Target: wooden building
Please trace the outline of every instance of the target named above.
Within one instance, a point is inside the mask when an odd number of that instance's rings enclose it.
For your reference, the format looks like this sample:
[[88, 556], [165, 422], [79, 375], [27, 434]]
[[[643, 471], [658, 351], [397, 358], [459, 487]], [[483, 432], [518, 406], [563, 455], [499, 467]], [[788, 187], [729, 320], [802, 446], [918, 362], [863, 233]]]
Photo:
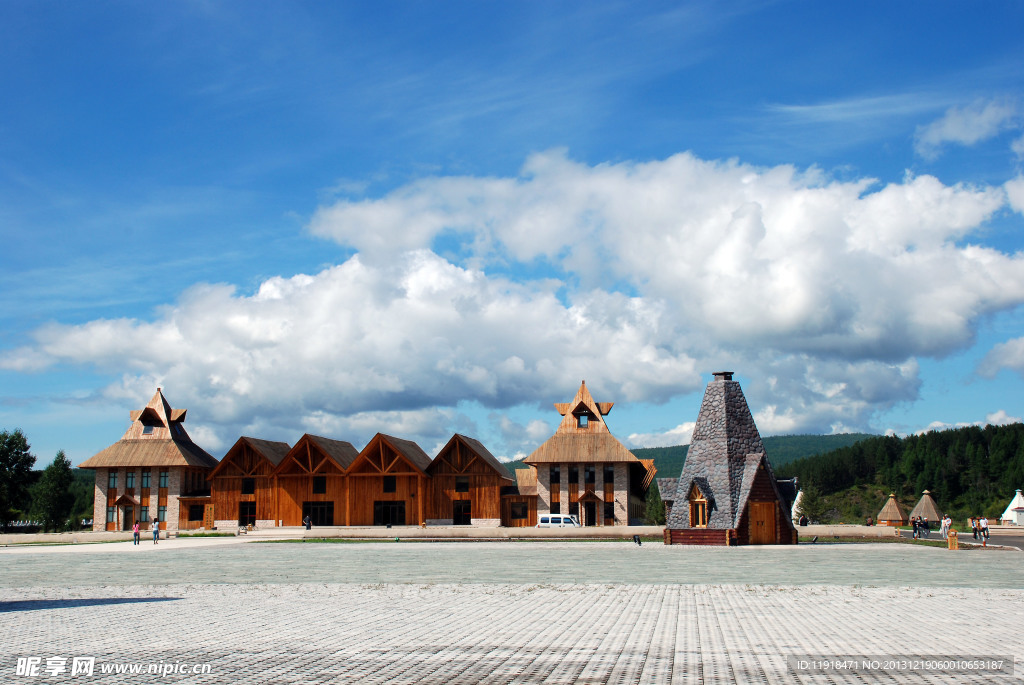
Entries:
[[941, 517], [936, 503], [929, 490], [924, 490], [922, 496], [910, 513], [910, 519], [920, 517], [930, 522], [935, 522], [940, 521]]
[[583, 526], [626, 525], [642, 522], [646, 493], [656, 473], [653, 460], [639, 460], [610, 433], [604, 418], [611, 410], [614, 403], [596, 403], [583, 381], [573, 401], [555, 404], [556, 409], [563, 418], [554, 435], [524, 460], [536, 472], [537, 490], [536, 504], [537, 514], [557, 513], [575, 515]]
[[764, 447], [739, 383], [732, 379], [732, 372], [718, 372], [707, 387], [683, 468], [671, 500], [671, 512], [666, 521], [665, 544], [695, 544], [718, 545], [741, 544], [796, 544], [797, 532], [790, 518], [791, 503], [783, 497], [766, 455]]
[[231, 448], [209, 476], [212, 483], [211, 495], [214, 508], [215, 524], [218, 529], [233, 529], [239, 526], [271, 527], [277, 525], [278, 490], [274, 473], [290, 451], [289, 444], [242, 436]]
[[516, 483], [506, 467], [500, 462], [477, 440], [460, 434], [455, 434], [427, 467], [429, 493], [426, 520], [427, 525], [462, 525], [499, 526], [502, 522], [502, 488], [514, 487]]
[[137, 519], [144, 530], [151, 530], [154, 525], [169, 531], [202, 527], [212, 512], [208, 479], [217, 464], [217, 460], [193, 442], [183, 426], [187, 409], [172, 409], [164, 397], [160, 387], [144, 409], [129, 412], [131, 423], [121, 440], [82, 463], [78, 467], [95, 470], [93, 530], [130, 530]]
[[347, 508], [347, 483], [346, 473], [358, 455], [356, 448], [348, 442], [305, 434], [288, 452], [274, 471], [276, 498], [276, 512], [274, 518], [283, 526], [300, 526], [307, 515], [315, 526], [339, 526]]
[[347, 471], [345, 516], [343, 524], [355, 526], [425, 524], [430, 490], [427, 483], [430, 477], [427, 472], [431, 462], [429, 456], [414, 442], [378, 433], [357, 456]]
[[515, 471], [516, 486], [503, 488], [501, 498], [501, 525], [508, 527], [532, 527], [537, 525], [537, 499], [538, 495], [537, 472], [534, 468], [520, 468]]
[[[897, 501], [894, 493], [891, 493], [887, 501], [878, 515], [877, 520], [877, 525], [892, 526], [897, 526], [906, 525], [909, 519]], [[938, 520], [937, 518], [931, 520]]]

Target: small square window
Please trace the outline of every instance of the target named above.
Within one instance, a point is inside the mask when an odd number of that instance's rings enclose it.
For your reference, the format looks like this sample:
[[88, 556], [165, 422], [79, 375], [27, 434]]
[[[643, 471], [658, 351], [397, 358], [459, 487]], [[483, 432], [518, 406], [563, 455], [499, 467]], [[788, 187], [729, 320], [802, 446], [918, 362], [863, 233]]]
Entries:
[[325, 494], [327, 490], [327, 480], [325, 476], [313, 476], [312, 489], [313, 494]]
[[255, 479], [250, 477], [251, 478], [243, 478], [241, 486], [241, 494], [246, 495], [251, 495], [255, 494]]
[[397, 488], [397, 482], [395, 476], [383, 476], [383, 492], [388, 493], [392, 493], [396, 492]]
[[577, 423], [578, 427], [582, 428], [586, 428], [588, 425], [588, 414], [578, 414], [577, 417]]
[[460, 493], [469, 493], [469, 476], [456, 476], [455, 481], [455, 492]]
[[153, 434], [154, 428], [152, 425], [145, 425], [142, 430], [143, 435], [149, 435]]
[[196, 505], [189, 505], [189, 509], [188, 520], [191, 522], [202, 521], [204, 517], [204, 505], [200, 504]]

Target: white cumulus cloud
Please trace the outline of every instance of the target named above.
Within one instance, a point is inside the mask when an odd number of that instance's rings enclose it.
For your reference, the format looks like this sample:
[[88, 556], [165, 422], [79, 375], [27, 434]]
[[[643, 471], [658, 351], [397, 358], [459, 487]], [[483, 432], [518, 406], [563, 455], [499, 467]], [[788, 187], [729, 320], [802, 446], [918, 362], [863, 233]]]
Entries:
[[915, 150], [926, 159], [938, 156], [942, 146], [947, 143], [953, 143], [969, 146], [998, 135], [1004, 131], [1021, 126], [1020, 109], [1016, 102], [1008, 99], [991, 99], [978, 101], [962, 107], [952, 107], [939, 119], [927, 125], [918, 128], [915, 137]]

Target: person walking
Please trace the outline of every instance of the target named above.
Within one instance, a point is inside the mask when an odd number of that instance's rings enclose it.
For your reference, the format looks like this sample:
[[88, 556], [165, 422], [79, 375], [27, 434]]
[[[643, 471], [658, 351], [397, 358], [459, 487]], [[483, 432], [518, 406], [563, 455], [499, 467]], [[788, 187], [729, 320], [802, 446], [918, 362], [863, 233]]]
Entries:
[[304, 527], [305, 525], [306, 530], [310, 530], [311, 528], [311, 518], [308, 514], [304, 517], [303, 522]]
[[153, 541], [154, 545], [158, 544], [159, 536], [159, 521], [155, 519], [152, 523]]
[[133, 530], [133, 545], [140, 545], [140, 525], [138, 520], [135, 520], [132, 530]]
[[972, 530], [973, 539], [977, 541], [979, 533], [978, 526], [978, 520], [974, 517], [970, 517], [970, 523]]
[[913, 530], [913, 539], [917, 540], [919, 535], [919, 517], [913, 517], [911, 521]]
[[940, 517], [940, 534], [943, 540], [947, 539], [948, 531], [948, 518], [945, 514]]
[[987, 541], [989, 537], [989, 523], [987, 517], [982, 516], [979, 522], [979, 534], [982, 539], [983, 546], [987, 546]]

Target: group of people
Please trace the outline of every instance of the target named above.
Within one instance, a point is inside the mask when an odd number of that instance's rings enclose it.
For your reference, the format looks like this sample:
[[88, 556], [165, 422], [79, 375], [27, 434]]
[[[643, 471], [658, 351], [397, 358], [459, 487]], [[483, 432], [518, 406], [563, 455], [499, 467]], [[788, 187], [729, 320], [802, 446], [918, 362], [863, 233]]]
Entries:
[[910, 518], [913, 531], [913, 537], [915, 540], [920, 538], [927, 537], [930, 529], [928, 519], [924, 517], [919, 516]]
[[986, 541], [989, 537], [989, 520], [984, 516], [980, 518], [971, 517], [970, 521], [972, 529], [973, 538], [976, 540], [981, 539]]
[[[133, 535], [133, 545], [140, 545], [140, 523], [137, 519], [132, 527]], [[158, 545], [159, 535], [159, 526], [155, 521], [152, 525], [153, 543]]]

